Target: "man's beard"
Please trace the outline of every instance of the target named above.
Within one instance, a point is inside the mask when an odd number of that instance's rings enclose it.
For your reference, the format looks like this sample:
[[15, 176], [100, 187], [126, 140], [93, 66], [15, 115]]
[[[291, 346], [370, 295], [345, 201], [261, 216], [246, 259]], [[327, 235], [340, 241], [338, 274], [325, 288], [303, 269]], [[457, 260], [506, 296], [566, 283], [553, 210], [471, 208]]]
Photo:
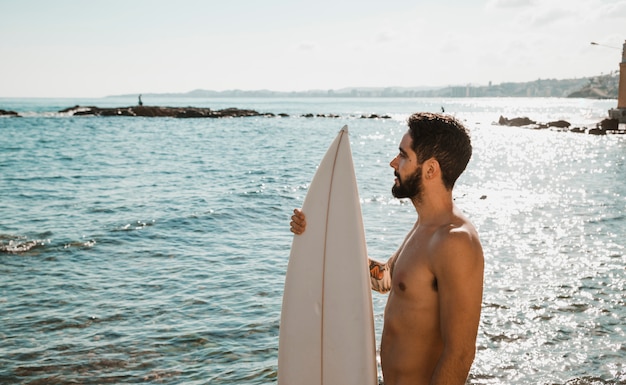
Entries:
[[392, 187], [392, 195], [396, 198], [400, 199], [407, 198], [411, 199], [415, 198], [419, 199], [422, 193], [422, 184], [421, 180], [422, 172], [422, 167], [420, 166], [417, 170], [404, 181], [402, 181], [398, 173], [396, 171], [395, 175], [399, 182]]

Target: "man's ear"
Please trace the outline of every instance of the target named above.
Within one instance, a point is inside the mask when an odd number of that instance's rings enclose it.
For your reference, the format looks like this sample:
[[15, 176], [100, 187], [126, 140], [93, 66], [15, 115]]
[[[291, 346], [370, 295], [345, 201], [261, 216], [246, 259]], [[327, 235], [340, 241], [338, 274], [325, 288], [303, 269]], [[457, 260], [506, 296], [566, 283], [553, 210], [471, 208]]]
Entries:
[[440, 175], [441, 171], [439, 163], [435, 158], [431, 158], [424, 162], [423, 169], [423, 174], [426, 180], [430, 180]]

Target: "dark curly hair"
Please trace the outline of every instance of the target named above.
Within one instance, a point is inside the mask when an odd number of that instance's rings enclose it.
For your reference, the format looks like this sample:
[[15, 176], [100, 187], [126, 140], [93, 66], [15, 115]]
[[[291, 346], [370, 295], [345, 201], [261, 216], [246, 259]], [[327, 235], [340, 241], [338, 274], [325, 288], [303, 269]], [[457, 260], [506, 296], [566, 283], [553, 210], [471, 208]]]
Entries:
[[444, 185], [448, 190], [452, 190], [456, 181], [465, 169], [472, 155], [471, 141], [468, 130], [457, 120], [453, 116], [424, 112], [412, 114], [408, 119], [409, 132], [413, 142], [412, 147], [420, 164], [433, 157], [439, 162], [442, 174], [442, 178]]

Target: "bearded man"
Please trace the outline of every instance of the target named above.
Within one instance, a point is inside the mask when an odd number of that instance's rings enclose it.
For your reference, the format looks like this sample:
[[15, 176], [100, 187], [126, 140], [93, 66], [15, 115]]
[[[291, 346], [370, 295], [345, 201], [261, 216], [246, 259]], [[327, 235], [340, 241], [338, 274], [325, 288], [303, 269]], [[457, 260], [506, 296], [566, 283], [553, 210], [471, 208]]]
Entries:
[[[370, 259], [371, 288], [382, 293], [389, 293], [385, 309], [380, 351], [381, 363], [385, 385], [408, 385], [465, 384], [475, 356], [477, 332], [480, 319], [483, 287], [484, 261], [482, 248], [476, 229], [454, 204], [452, 193], [455, 182], [465, 169], [472, 154], [471, 140], [465, 127], [451, 116], [429, 113], [415, 113], [408, 120], [408, 130], [401, 139], [398, 154], [390, 163], [396, 177], [392, 189], [393, 196], [398, 199], [409, 198], [417, 212], [417, 220], [398, 249], [385, 263]], [[305, 213], [296, 208], [291, 223], [291, 232], [302, 235], [306, 227]]]

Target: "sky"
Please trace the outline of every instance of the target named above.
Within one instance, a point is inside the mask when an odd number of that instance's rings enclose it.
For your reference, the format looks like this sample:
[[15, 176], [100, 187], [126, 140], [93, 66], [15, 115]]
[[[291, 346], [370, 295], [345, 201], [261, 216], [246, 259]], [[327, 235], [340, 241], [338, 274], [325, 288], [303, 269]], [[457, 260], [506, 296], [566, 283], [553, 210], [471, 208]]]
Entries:
[[197, 89], [214, 90], [272, 90], [277, 91], [336, 90], [348, 87], [406, 87], [464, 85], [480, 85], [593, 76], [618, 70], [626, 34], [626, 0], [218, 0], [92, 0], [0, 0], [0, 97], [101, 97], [120, 94], [183, 93]]

